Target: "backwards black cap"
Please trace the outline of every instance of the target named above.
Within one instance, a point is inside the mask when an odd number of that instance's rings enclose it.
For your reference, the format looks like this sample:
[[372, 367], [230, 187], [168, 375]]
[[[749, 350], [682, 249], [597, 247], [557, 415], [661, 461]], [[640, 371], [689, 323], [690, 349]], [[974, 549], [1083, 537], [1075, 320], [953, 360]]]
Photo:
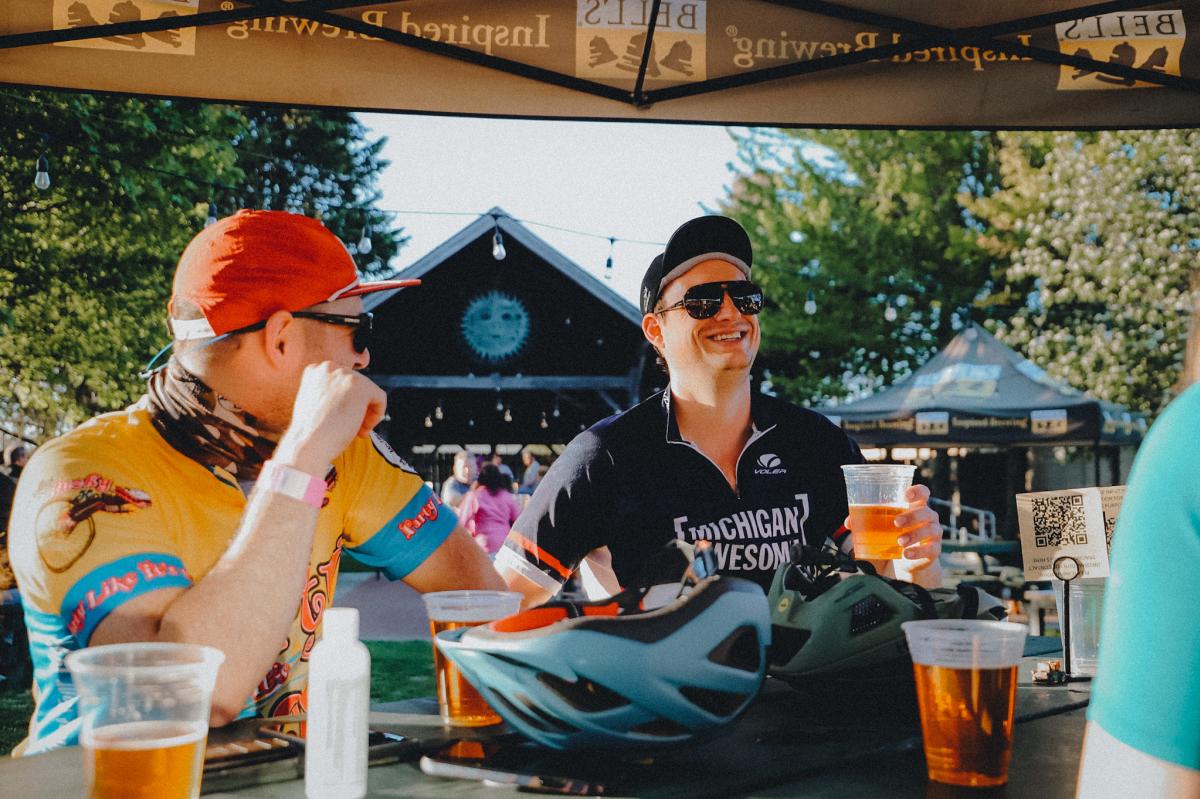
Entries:
[[701, 262], [716, 259], [725, 261], [735, 266], [749, 279], [752, 262], [752, 248], [748, 235], [739, 223], [730, 218], [722, 216], [702, 216], [690, 220], [679, 227], [671, 236], [664, 252], [653, 259], [642, 281], [640, 296], [640, 306], [643, 314], [651, 313], [666, 285]]

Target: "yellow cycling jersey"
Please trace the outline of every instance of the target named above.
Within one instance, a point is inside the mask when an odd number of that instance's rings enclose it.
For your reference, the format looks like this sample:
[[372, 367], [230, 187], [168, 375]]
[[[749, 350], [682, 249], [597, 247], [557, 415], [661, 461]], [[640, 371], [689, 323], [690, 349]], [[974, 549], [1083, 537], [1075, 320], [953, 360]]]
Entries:
[[[35, 710], [23, 753], [30, 754], [77, 741], [76, 695], [63, 659], [69, 652], [87, 646], [94, 628], [113, 610], [134, 597], [163, 588], [186, 587], [203, 578], [221, 557], [236, 532], [248, 498], [230, 472], [201, 465], [172, 448], [155, 430], [146, 411], [136, 406], [125, 411], [103, 415], [40, 448], [29, 462], [18, 487], [10, 530], [11, 559], [19, 581], [34, 665]], [[246, 704], [242, 716], [276, 716], [304, 713], [308, 655], [320, 632], [322, 611], [333, 602], [342, 551], [396, 579], [403, 578], [435, 551], [458, 523], [453, 512], [387, 444], [374, 435], [357, 439], [337, 458], [326, 476], [326, 495], [318, 517], [306, 583], [294, 619], [276, 660]]]

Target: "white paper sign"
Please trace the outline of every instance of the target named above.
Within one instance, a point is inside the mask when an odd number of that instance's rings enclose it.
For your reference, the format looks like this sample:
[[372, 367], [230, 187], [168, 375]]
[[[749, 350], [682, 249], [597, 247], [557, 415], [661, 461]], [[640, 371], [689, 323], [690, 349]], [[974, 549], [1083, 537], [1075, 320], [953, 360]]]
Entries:
[[1112, 536], [1119, 510], [1125, 494], [1125, 485], [1105, 487], [1099, 489], [1103, 511], [1108, 554], [1111, 556], [1112, 546]]
[[1108, 549], [1111, 532], [1124, 491], [1124, 486], [1112, 488], [1089, 488], [1018, 494], [1016, 500], [1026, 580], [1046, 580], [1054, 577], [1052, 569], [1054, 562], [1060, 557], [1072, 557], [1080, 564], [1082, 577], [1107, 577], [1109, 573]]

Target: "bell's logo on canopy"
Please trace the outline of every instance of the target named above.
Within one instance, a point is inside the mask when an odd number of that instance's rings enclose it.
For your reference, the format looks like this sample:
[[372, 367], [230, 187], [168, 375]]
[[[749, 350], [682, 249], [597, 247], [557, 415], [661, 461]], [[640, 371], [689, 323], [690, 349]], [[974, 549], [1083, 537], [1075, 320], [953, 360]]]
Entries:
[[[576, 35], [576, 76], [594, 80], [613, 79], [636, 79], [645, 52], [647, 33], [653, 6], [652, 0], [577, 0]], [[707, 0], [690, 0], [686, 2], [661, 2], [645, 74], [646, 83], [673, 83], [703, 81], [707, 76], [705, 35]]]
[[1069, 430], [1068, 415], [1066, 409], [1052, 409], [1048, 410], [1034, 410], [1030, 412], [1031, 432], [1036, 435], [1056, 436], [1065, 435]]
[[[1182, 10], [1148, 10], [1105, 14], [1056, 24], [1056, 32], [1060, 51], [1064, 54], [1089, 58], [1103, 62], [1179, 76], [1181, 72], [1180, 60], [1186, 37], [1186, 30]], [[1060, 69], [1058, 90], [1098, 90], [1136, 88], [1157, 88], [1156, 84], [1106, 73], [1102, 71], [1063, 65]]]
[[[57, 30], [92, 27], [97, 25], [138, 22], [166, 18], [196, 15], [200, 0], [53, 0], [53, 27]], [[191, 27], [110, 36], [101, 38], [57, 43], [58, 46], [137, 52], [194, 55], [196, 29]]]
[[942, 411], [916, 412], [915, 419], [915, 427], [917, 435], [948, 435], [950, 431], [949, 413]]

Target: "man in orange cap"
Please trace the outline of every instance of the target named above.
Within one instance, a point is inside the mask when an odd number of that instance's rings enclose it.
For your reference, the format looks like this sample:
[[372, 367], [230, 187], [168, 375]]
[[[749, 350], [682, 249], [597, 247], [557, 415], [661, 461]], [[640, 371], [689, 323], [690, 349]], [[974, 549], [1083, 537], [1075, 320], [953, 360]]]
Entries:
[[179, 641], [212, 645], [226, 655], [213, 696], [213, 725], [241, 717], [304, 713], [308, 655], [318, 636], [323, 609], [332, 603], [342, 551], [420, 590], [504, 587], [486, 556], [423, 480], [371, 430], [385, 414], [386, 394], [358, 371], [367, 366], [371, 315], [362, 313], [361, 294], [413, 285], [416, 281], [359, 282], [352, 258], [339, 240], [316, 220], [281, 212], [241, 211], [206, 228], [187, 247], [178, 264], [169, 309], [176, 354], [149, 379], [147, 395], [128, 410], [102, 415], [37, 450], [17, 491], [10, 546], [30, 628], [37, 704], [24, 752], [31, 753], [78, 741], [75, 692], [62, 659], [72, 650], [94, 645], [138, 641]]

